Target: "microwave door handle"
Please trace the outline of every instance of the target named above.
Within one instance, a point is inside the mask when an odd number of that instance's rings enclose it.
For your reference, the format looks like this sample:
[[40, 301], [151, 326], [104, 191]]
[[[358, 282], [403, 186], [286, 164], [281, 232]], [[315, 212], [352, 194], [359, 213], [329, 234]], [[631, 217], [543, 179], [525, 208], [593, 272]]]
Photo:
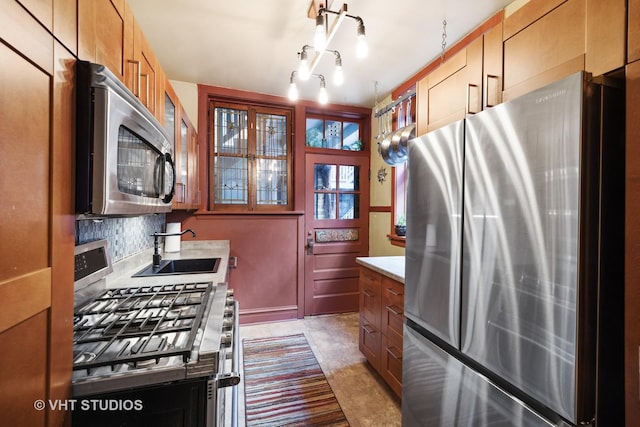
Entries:
[[[176, 175], [175, 164], [170, 153], [165, 153], [164, 156], [165, 164], [167, 163], [170, 165], [172, 173], [171, 174], [172, 178], [172, 182], [171, 189], [169, 193], [164, 195], [163, 200], [164, 203], [170, 203], [175, 193], [176, 179]], [[163, 184], [162, 188], [165, 188], [164, 183], [165, 178], [166, 180], [166, 174], [162, 173], [162, 184]]]

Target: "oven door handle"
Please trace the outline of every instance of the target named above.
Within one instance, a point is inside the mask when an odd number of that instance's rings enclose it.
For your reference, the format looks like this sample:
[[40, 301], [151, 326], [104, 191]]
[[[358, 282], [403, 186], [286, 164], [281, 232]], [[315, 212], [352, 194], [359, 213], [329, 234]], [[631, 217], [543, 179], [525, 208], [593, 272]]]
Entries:
[[236, 387], [240, 382], [241, 379], [238, 371], [240, 363], [240, 345], [239, 322], [239, 303], [236, 299], [234, 302], [234, 322], [232, 348], [232, 363], [231, 372], [217, 375], [215, 380], [218, 389], [229, 387], [233, 387], [231, 394], [231, 426], [234, 427], [238, 425], [238, 387]]

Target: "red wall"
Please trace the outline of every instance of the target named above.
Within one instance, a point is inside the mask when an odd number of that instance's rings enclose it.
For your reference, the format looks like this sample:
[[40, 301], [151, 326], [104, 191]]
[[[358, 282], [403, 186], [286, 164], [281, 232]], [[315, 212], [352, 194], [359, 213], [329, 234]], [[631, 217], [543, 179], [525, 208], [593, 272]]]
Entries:
[[[305, 220], [304, 212], [305, 190], [305, 173], [304, 169], [306, 118], [306, 112], [369, 116], [371, 109], [338, 105], [321, 106], [314, 102], [302, 101], [293, 104], [287, 98], [211, 86], [199, 85], [198, 117], [199, 167], [199, 182], [202, 203], [199, 210], [194, 212], [175, 211], [167, 215], [167, 222], [182, 222], [182, 229], [190, 228], [197, 232], [197, 240], [230, 240], [231, 256], [238, 256], [238, 269], [231, 270], [230, 283], [240, 304], [241, 324], [300, 318], [304, 317], [304, 268]], [[293, 211], [284, 213], [224, 213], [207, 211], [209, 161], [208, 144], [208, 105], [210, 97], [221, 97], [238, 101], [267, 103], [281, 107], [294, 106], [293, 122]], [[366, 131], [365, 138], [370, 134]]]

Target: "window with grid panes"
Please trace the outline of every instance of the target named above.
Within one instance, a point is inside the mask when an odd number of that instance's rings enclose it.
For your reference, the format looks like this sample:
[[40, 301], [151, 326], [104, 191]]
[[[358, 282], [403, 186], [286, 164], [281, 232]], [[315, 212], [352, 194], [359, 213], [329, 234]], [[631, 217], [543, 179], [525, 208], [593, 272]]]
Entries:
[[356, 120], [348, 120], [340, 118], [329, 118], [318, 116], [309, 115], [306, 120], [306, 146], [311, 147], [324, 148], [341, 150], [360, 151], [364, 150], [360, 134], [361, 122]]
[[214, 102], [210, 106], [211, 149], [212, 157], [210, 210], [288, 210], [291, 206], [290, 190], [291, 186], [291, 111], [287, 109]]

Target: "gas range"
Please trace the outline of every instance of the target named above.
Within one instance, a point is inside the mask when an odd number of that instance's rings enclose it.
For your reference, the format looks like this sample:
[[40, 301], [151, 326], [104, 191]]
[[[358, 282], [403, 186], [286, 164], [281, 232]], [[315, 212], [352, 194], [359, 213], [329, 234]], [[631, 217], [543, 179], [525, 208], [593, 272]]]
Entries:
[[[72, 394], [75, 399], [112, 399], [126, 392], [147, 403], [145, 410], [152, 407], [151, 401], [159, 401], [156, 393], [172, 394], [185, 385], [197, 384], [201, 397], [195, 408], [206, 407], [206, 423], [198, 423], [206, 426], [213, 425], [224, 415], [224, 393], [217, 393], [217, 389], [238, 384], [240, 378], [237, 373], [239, 352], [238, 303], [225, 283], [197, 280], [201, 275], [187, 274], [176, 277], [174, 284], [160, 280], [146, 279], [141, 286], [134, 279], [131, 286], [108, 288], [99, 286], [74, 309], [74, 344]], [[76, 249], [76, 270], [103, 269], [103, 274], [97, 276], [90, 274], [97, 283], [110, 272], [107, 242], [99, 241]], [[74, 425], [90, 425], [96, 421], [90, 413], [74, 414]], [[147, 396], [147, 389], [155, 389], [154, 394]], [[108, 422], [122, 422], [119, 417]]]

